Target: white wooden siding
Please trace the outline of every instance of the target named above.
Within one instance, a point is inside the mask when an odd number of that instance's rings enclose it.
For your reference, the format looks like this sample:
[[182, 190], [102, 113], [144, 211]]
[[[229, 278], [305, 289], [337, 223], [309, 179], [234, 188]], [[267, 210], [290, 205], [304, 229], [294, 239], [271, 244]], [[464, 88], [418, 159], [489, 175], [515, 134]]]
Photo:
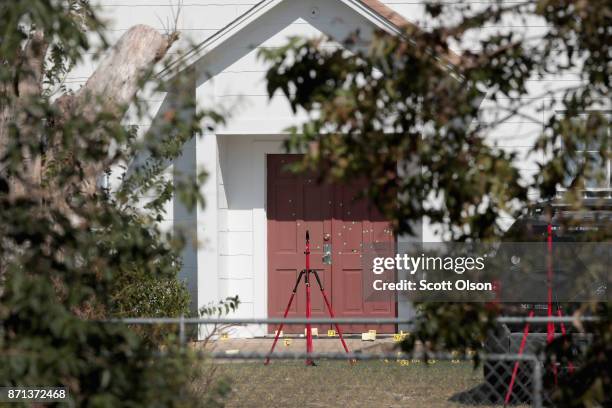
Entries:
[[[339, 38], [359, 28], [366, 37], [373, 27], [366, 19], [335, 0], [287, 0], [205, 57], [199, 68], [196, 81], [198, 99], [205, 106], [224, 107], [234, 112], [228, 124], [203, 140], [193, 141], [186, 146], [184, 158], [175, 164], [176, 170], [193, 171], [196, 166], [203, 166], [212, 174], [203, 190], [207, 197], [207, 208], [194, 214], [187, 213], [177, 202], [172, 204], [164, 225], [181, 225], [193, 230], [202, 247], [185, 249], [183, 278], [187, 280], [196, 306], [200, 307], [210, 301], [238, 294], [243, 302], [238, 311], [240, 317], [259, 317], [267, 315], [265, 180], [265, 154], [280, 152], [283, 129], [304, 119], [304, 112], [294, 116], [283, 97], [268, 98], [264, 79], [266, 68], [257, 57], [258, 47], [278, 47], [291, 35], [315, 36], [327, 32]], [[179, 48], [205, 40], [256, 4], [256, 0], [183, 0], [178, 25], [182, 38]], [[107, 38], [112, 42], [134, 24], [147, 24], [162, 30], [166, 20], [172, 20], [172, 3], [176, 11], [177, 0], [97, 0], [102, 15], [110, 21]], [[544, 158], [527, 154], [542, 128], [542, 124], [552, 112], [538, 112], [535, 106], [525, 112], [537, 119], [512, 118], [490, 133], [490, 142], [504, 148], [519, 153], [518, 166], [524, 178], [529, 179], [538, 171], [537, 163]], [[542, 21], [531, 19], [527, 21], [504, 21], [471, 33], [462, 47], [476, 49], [478, 40], [494, 32], [512, 30], [529, 36], [543, 31]], [[383, 2], [410, 21], [426, 26], [432, 26], [425, 18], [423, 3], [419, 1], [388, 0]], [[560, 83], [571, 85], [580, 80], [579, 72], [558, 77], [535, 78], [528, 83], [532, 96]], [[89, 55], [67, 78], [68, 86], [79, 87], [93, 71], [95, 64]], [[140, 97], [152, 104], [152, 117], [159, 113], [166, 95], [144, 94]], [[435, 227], [424, 224], [424, 238], [430, 242], [441, 239], [432, 233]], [[311, 19], [306, 11], [314, 4], [322, 10], [317, 19]], [[241, 335], [262, 334], [265, 327], [252, 327]], [[140, 119], [141, 131], [147, 131], [150, 121]], [[502, 222], [508, 227], [513, 219], [505, 218]], [[484, 4], [487, 0], [474, 0], [475, 5]], [[492, 104], [485, 100], [482, 107], [486, 109]]]

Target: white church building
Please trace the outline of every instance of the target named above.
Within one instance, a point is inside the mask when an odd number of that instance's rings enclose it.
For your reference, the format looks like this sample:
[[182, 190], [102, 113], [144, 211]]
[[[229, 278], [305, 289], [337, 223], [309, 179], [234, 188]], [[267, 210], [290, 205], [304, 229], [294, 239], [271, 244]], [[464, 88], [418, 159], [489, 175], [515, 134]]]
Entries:
[[[241, 303], [235, 317], [261, 318], [281, 315], [297, 275], [303, 267], [303, 235], [308, 228], [312, 239], [314, 268], [319, 270], [334, 307], [340, 316], [367, 317], [409, 316], [412, 311], [409, 304], [397, 303], [395, 299], [375, 302], [364, 302], [359, 254], [362, 243], [396, 240], [382, 219], [367, 204], [352, 202], [354, 187], [316, 185], [311, 178], [290, 176], [281, 168], [296, 157], [284, 153], [282, 142], [288, 128], [305, 117], [293, 114], [287, 101], [280, 95], [270, 99], [266, 90], [266, 66], [257, 56], [259, 48], [284, 45], [289, 36], [326, 36], [340, 42], [356, 30], [366, 40], [375, 29], [397, 34], [405, 23], [426, 24], [423, 5], [413, 1], [379, 0], [184, 0], [177, 26], [184, 40], [198, 44], [196, 48], [180, 57], [193, 79], [193, 91], [201, 107], [222, 106], [233, 108], [228, 123], [188, 142], [180, 159], [168, 168], [168, 174], [206, 169], [208, 177], [202, 191], [206, 199], [205, 207], [189, 213], [175, 201], [168, 208], [164, 228], [189, 227], [199, 244], [185, 249], [182, 277], [187, 283], [195, 308], [229, 296], [239, 295]], [[174, 10], [167, 0], [98, 0], [103, 16], [109, 18], [111, 42], [134, 24], [148, 24], [159, 29]], [[529, 178], [537, 169], [537, 158], [525, 156], [543, 124], [511, 119], [492, 135], [498, 145], [525, 154], [519, 169]], [[152, 117], [162, 114], [166, 94], [151, 95]], [[75, 86], [87, 77], [89, 66], [83, 66], [69, 79]], [[320, 294], [314, 293], [314, 316], [325, 315]], [[304, 297], [300, 293], [291, 314], [302, 315], [304, 307]], [[321, 259], [325, 245], [331, 245], [332, 265], [324, 264]], [[257, 326], [247, 330], [249, 335], [264, 335], [269, 328]], [[425, 241], [437, 240], [425, 225], [423, 232]], [[542, 89], [547, 83], [541, 81], [533, 84], [535, 89]], [[521, 24], [510, 29], [524, 30], [533, 28]], [[390, 326], [381, 331], [393, 331], [398, 328]], [[185, 71], [165, 75], [188, 75]]]

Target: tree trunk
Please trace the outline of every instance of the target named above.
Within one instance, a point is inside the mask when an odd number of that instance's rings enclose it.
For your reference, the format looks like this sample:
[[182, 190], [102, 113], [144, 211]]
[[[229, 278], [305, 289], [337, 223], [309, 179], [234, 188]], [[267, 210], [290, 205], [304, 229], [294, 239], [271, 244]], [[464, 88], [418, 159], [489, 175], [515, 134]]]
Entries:
[[139, 89], [140, 81], [146, 73], [151, 71], [155, 63], [163, 58], [172, 44], [179, 37], [176, 35], [164, 36], [154, 29], [144, 25], [136, 25], [128, 30], [108, 52], [84, 86], [75, 95], [65, 95], [58, 99], [56, 104], [68, 118], [71, 111], [92, 119], [100, 112], [115, 114], [118, 120], [125, 114], [127, 108]]
[[[164, 57], [171, 46], [179, 37], [176, 33], [169, 36], [164, 36], [154, 29], [144, 25], [137, 25], [128, 30], [108, 52], [84, 86], [73, 95], [65, 95], [56, 100], [55, 105], [61, 113], [59, 122], [54, 126], [61, 126], [63, 121], [74, 115], [89, 121], [95, 121], [97, 116], [102, 113], [113, 115], [115, 120], [120, 121], [125, 114], [130, 104], [140, 88], [142, 79], [151, 73], [155, 64]], [[82, 163], [85, 179], [81, 184], [80, 191], [86, 194], [93, 194], [96, 190], [97, 180], [106, 168], [106, 162], [96, 162]]]
[[[63, 147], [61, 140], [51, 140], [43, 152], [42, 134], [58, 135], [62, 126], [76, 117], [94, 122], [99, 113], [111, 114], [111, 120], [120, 121], [139, 89], [143, 76], [153, 71], [154, 65], [166, 55], [167, 51], [178, 38], [177, 32], [164, 36], [151, 27], [138, 25], [128, 30], [108, 52], [84, 86], [75, 93], [61, 96], [52, 104], [58, 113], [52, 122], [45, 121], [45, 113], [36, 111], [42, 98], [45, 63], [49, 42], [42, 31], [33, 31], [21, 50], [10, 60], [0, 61], [0, 63], [12, 68], [12, 78], [0, 83], [0, 177], [0, 189], [9, 188], [8, 200], [25, 198], [52, 205], [56, 210], [63, 211], [76, 223], [84, 222], [75, 216], [66, 203], [66, 199], [73, 191], [42, 183], [42, 177], [45, 173], [45, 163], [50, 163]], [[82, 166], [85, 177], [75, 180], [75, 189], [92, 195], [96, 190], [96, 182], [106, 168], [104, 160], [97, 162], [80, 162], [77, 156], [72, 161], [61, 164]], [[8, 162], [3, 162], [9, 146], [17, 143], [23, 146], [12, 174], [6, 175]], [[4, 273], [4, 253], [0, 253], [0, 292]]]
[[[144, 25], [136, 25], [128, 30], [108, 52], [84, 86], [73, 94], [67, 94], [58, 98], [52, 105], [59, 113], [49, 125], [54, 129], [59, 129], [72, 118], [86, 119], [93, 122], [100, 113], [111, 114], [118, 122], [124, 116], [130, 103], [140, 88], [142, 78], [152, 72], [154, 65], [164, 57], [171, 46], [178, 38], [178, 32], [165, 36], [154, 29]], [[15, 68], [14, 84], [5, 84], [0, 92], [4, 100], [10, 102], [0, 104], [0, 158], [5, 153], [11, 137], [18, 137], [23, 141], [27, 140], [40, 142], [40, 117], [33, 121], [28, 115], [26, 107], [32, 99], [41, 97], [45, 59], [48, 45], [43, 32], [34, 31], [22, 50], [16, 57], [17, 61], [9, 61]], [[25, 170], [22, 178], [11, 180], [11, 198], [32, 194], [40, 186], [41, 176], [45, 171], [45, 165], [40, 162], [51, 163], [62, 147], [61, 140], [50, 140], [50, 148], [45, 153], [27, 151], [23, 152]], [[81, 183], [81, 192], [94, 193], [97, 179], [105, 169], [105, 162], [81, 164], [85, 173], [85, 182]], [[18, 129], [18, 134], [11, 133], [11, 127]]]

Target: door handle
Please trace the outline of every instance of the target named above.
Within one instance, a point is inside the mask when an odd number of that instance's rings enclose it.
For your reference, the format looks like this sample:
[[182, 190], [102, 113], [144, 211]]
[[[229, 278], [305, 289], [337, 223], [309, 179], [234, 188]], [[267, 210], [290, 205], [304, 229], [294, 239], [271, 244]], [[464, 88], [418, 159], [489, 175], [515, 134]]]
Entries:
[[332, 247], [331, 243], [324, 242], [323, 247], [323, 253], [322, 260], [323, 264], [330, 265], [332, 264]]

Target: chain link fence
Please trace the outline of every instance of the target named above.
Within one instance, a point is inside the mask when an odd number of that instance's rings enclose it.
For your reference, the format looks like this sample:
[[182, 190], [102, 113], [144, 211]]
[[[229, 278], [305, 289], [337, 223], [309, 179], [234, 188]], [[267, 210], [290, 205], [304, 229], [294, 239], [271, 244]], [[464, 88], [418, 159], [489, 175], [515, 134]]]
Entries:
[[[410, 320], [401, 319], [311, 318], [272, 318], [250, 319], [212, 318], [134, 318], [114, 319], [107, 322], [136, 325], [176, 325], [178, 329], [178, 339], [184, 347], [194, 347], [205, 357], [219, 363], [250, 364], [251, 370], [264, 370], [264, 362], [269, 359], [272, 366], [281, 361], [286, 363], [307, 360], [339, 363], [343, 360], [350, 365], [369, 364], [366, 362], [380, 362], [420, 370], [438, 364], [438, 371], [449, 370], [439, 380], [432, 377], [432, 381], [443, 381], [457, 375], [468, 376], [470, 381], [457, 384], [447, 399], [454, 406], [551, 406], [543, 385], [545, 371], [552, 369], [544, 365], [542, 350], [546, 343], [546, 333], [536, 329], [537, 325], [556, 324], [558, 335], [572, 327], [581, 327], [583, 323], [598, 320], [594, 317], [506, 317], [497, 318], [499, 330], [488, 337], [481, 353], [428, 352], [424, 344], [411, 353], [401, 351], [399, 343], [411, 333], [380, 334], [370, 330], [361, 335], [349, 334], [344, 335], [349, 348], [348, 354], [340, 346], [339, 333], [332, 329], [336, 324], [355, 327], [372, 327], [392, 324], [401, 327], [411, 324]], [[330, 328], [327, 333], [316, 333], [313, 352], [307, 354], [305, 334], [296, 332], [295, 328], [307, 324]], [[276, 329], [280, 323], [285, 323], [285, 327], [293, 328], [293, 333], [283, 333], [274, 352], [270, 353]], [[580, 344], [588, 344], [588, 334], [574, 333]], [[566, 367], [554, 367], [555, 374], [567, 372]], [[453, 366], [462, 364], [470, 368], [457, 371]], [[254, 377], [267, 374], [263, 371], [255, 371]], [[520, 330], [531, 324], [532, 331]], [[422, 371], [428, 375], [432, 372]]]

